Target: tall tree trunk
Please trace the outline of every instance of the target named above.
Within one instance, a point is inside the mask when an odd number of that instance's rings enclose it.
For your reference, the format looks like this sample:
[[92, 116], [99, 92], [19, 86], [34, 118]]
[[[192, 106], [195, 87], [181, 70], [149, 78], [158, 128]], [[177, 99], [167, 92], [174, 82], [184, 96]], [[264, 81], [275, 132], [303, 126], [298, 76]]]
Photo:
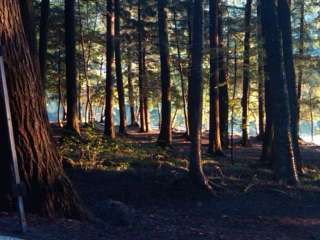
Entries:
[[138, 52], [139, 72], [139, 100], [140, 126], [140, 131], [144, 133], [146, 128], [145, 123], [145, 118], [144, 113], [145, 115], [144, 96], [144, 77], [143, 52], [144, 31], [144, 27], [142, 17], [142, 0], [138, 0]]
[[106, 18], [107, 22], [107, 30], [106, 37], [107, 42], [106, 65], [106, 73], [105, 102], [105, 125], [104, 132], [105, 136], [111, 139], [115, 139], [115, 133], [113, 119], [113, 79], [112, 68], [114, 56], [114, 49], [113, 20], [113, 0], [107, 0], [107, 14]]
[[203, 73], [202, 69], [203, 59], [203, 0], [195, 0], [193, 7], [193, 16], [198, 16], [193, 18], [193, 26], [198, 26], [195, 28], [193, 28], [192, 37], [192, 56], [191, 77], [188, 90], [189, 91], [188, 98], [188, 111], [189, 115], [191, 148], [190, 149], [190, 158], [189, 171], [191, 178], [194, 183], [207, 190], [211, 190], [206, 177], [205, 177], [202, 166], [201, 149], [201, 136], [202, 114], [202, 109], [203, 101], [202, 103], [203, 85]]
[[122, 70], [121, 49], [121, 44], [120, 23], [120, 17], [121, 13], [120, 6], [120, 0], [114, 0], [115, 2], [115, 56], [116, 66], [117, 88], [118, 95], [119, 109], [120, 119], [119, 134], [123, 136], [126, 132], [126, 116], [125, 101], [125, 97], [123, 79]]
[[281, 42], [281, 36], [278, 16], [277, 11], [276, 0], [271, 0], [269, 1], [261, 1], [261, 15], [262, 29], [264, 41], [264, 46], [266, 53], [266, 65], [269, 76], [268, 77], [270, 84], [272, 104], [272, 113], [274, 128], [274, 136], [272, 146], [272, 157], [274, 160], [274, 167], [277, 178], [293, 183], [299, 182], [294, 157], [291, 136], [289, 106], [289, 98], [284, 75]]
[[297, 130], [299, 136], [300, 113], [300, 107], [302, 99], [302, 91], [303, 71], [303, 63], [302, 65], [304, 53], [305, 31], [305, 5], [304, 0], [299, 0], [300, 6], [300, 14], [299, 39], [299, 56], [298, 75], [298, 93], [297, 117], [296, 122], [297, 120]]
[[132, 127], [137, 125], [136, 119], [135, 108], [134, 89], [132, 79], [132, 62], [131, 51], [129, 47], [128, 46], [127, 61], [127, 71], [128, 87], [129, 103], [130, 107], [130, 111], [131, 121], [130, 126], [132, 126]]
[[75, 0], [65, 0], [65, 34], [66, 56], [66, 73], [67, 105], [67, 121], [66, 128], [77, 134], [80, 134], [80, 130], [79, 121], [77, 114], [77, 90], [76, 73], [75, 50]]
[[288, 90], [289, 103], [290, 115], [291, 133], [293, 150], [294, 154], [294, 158], [297, 164], [297, 169], [299, 173], [302, 173], [302, 167], [301, 158], [298, 135], [298, 124], [296, 120], [298, 119], [298, 111], [297, 107], [298, 103], [297, 97], [296, 80], [295, 69], [294, 65], [293, 52], [292, 33], [291, 26], [291, 17], [290, 8], [288, 0], [278, 0], [278, 11], [280, 27], [282, 35], [282, 43], [284, 63], [285, 73], [285, 78]]
[[158, 17], [159, 39], [159, 46], [161, 69], [161, 92], [162, 96], [161, 100], [162, 104], [161, 109], [161, 127], [158, 142], [161, 146], [171, 145], [172, 141], [171, 120], [171, 83], [170, 78], [169, 55], [169, 43], [168, 36], [167, 13], [168, 9], [167, 8], [167, 0], [158, 0]]
[[50, 7], [50, 0], [42, 0], [41, 3], [41, 9], [40, 28], [39, 49], [40, 74], [41, 78], [43, 87], [45, 87], [47, 76], [46, 78], [47, 72], [47, 54], [48, 36], [49, 20], [48, 22]]
[[243, 74], [243, 86], [242, 107], [242, 144], [243, 146], [247, 146], [248, 142], [248, 111], [249, 99], [250, 77], [250, 40], [251, 30], [250, 26], [251, 20], [252, 0], [247, 0], [245, 8], [245, 36], [244, 41]]
[[234, 51], [234, 69], [233, 88], [232, 98], [231, 115], [231, 161], [233, 165], [234, 163], [234, 122], [235, 124], [234, 118], [236, 93], [237, 88], [238, 72], [238, 65], [237, 46], [237, 41], [235, 38]]
[[[264, 63], [263, 51], [261, 27], [261, 14], [260, 12], [261, 8], [259, 5], [257, 8], [257, 25], [256, 29], [257, 35], [258, 57], [258, 102], [259, 122], [259, 133], [258, 137], [259, 139], [263, 139], [265, 130], [264, 129], [264, 120], [265, 116], [264, 103]], [[260, 4], [259, 2], [258, 0], [258, 4]]]
[[[45, 101], [42, 92], [40, 77], [28, 44], [24, 29], [18, 1], [6, 0], [0, 1], [0, 32], [2, 44], [5, 46], [4, 54], [5, 64], [5, 71], [7, 78], [9, 97], [12, 114], [12, 121], [14, 129], [14, 134], [18, 158], [19, 168], [22, 179], [26, 186], [25, 202], [28, 210], [35, 213], [39, 213], [45, 216], [56, 217], [78, 217], [83, 218], [85, 215], [79, 204], [79, 200], [69, 180], [64, 173], [61, 159], [58, 154], [53, 140], [50, 134], [48, 117], [46, 111]], [[0, 206], [1, 210], [7, 210], [13, 203], [9, 196], [9, 189], [11, 185], [9, 173], [10, 173], [10, 162], [7, 129], [7, 124], [5, 116], [1, 113], [0, 118], [0, 153], [2, 157], [2, 161], [0, 161]], [[3, 94], [1, 97], [0, 112], [4, 112]]]
[[224, 148], [228, 148], [229, 143], [228, 128], [229, 114], [229, 110], [228, 77], [228, 71], [226, 61], [227, 56], [228, 52], [224, 41], [223, 30], [223, 18], [222, 14], [221, 3], [220, 2], [219, 11], [218, 21], [219, 49], [219, 100], [220, 128], [221, 138], [221, 143]]
[[36, 67], [38, 71], [39, 69], [38, 63], [39, 65], [38, 58], [39, 60], [37, 46], [36, 34], [34, 16], [34, 12], [32, 0], [20, 0], [20, 5], [21, 15], [25, 33], [27, 38], [28, 44], [29, 45], [32, 56], [36, 62]]
[[57, 88], [58, 92], [58, 101], [57, 118], [57, 122], [58, 126], [62, 127], [63, 125], [63, 121], [64, 120], [60, 121], [60, 112], [62, 100], [62, 89], [61, 69], [61, 50], [59, 47], [58, 54], [57, 66], [58, 84]]
[[214, 154], [222, 154], [222, 150], [220, 130], [220, 125], [219, 102], [219, 67], [218, 46], [219, 42], [218, 31], [218, 12], [219, 4], [218, 0], [209, 0], [210, 16], [209, 22], [210, 38], [210, 115], [209, 144], [208, 152]]
[[185, 87], [184, 72], [182, 67], [181, 56], [181, 50], [178, 32], [177, 22], [176, 9], [173, 10], [174, 18], [174, 22], [175, 36], [177, 52], [178, 62], [178, 69], [180, 77], [181, 87], [182, 96], [183, 106], [184, 120], [186, 131], [186, 135], [189, 136], [189, 125], [188, 120], [187, 105], [186, 86]]
[[143, 67], [143, 78], [144, 82], [143, 91], [143, 96], [144, 114], [145, 132], [149, 132], [149, 103], [148, 94], [149, 90], [148, 85], [147, 71], [146, 58], [146, 50], [144, 46], [143, 51], [142, 61]]

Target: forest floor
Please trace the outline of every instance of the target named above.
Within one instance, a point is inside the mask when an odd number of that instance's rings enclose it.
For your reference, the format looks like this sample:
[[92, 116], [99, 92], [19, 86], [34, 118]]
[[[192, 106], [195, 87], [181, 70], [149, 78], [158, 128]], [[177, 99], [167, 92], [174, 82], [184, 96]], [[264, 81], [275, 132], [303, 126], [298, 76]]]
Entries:
[[[226, 151], [224, 157], [215, 157], [205, 154], [208, 142], [206, 137], [203, 138], [204, 165], [205, 173], [210, 179], [216, 194], [211, 197], [200, 196], [186, 180], [189, 145], [181, 133], [175, 133], [173, 148], [162, 149], [156, 145], [157, 133], [153, 132], [146, 134], [139, 133], [133, 129], [129, 131], [127, 136], [119, 138], [114, 141], [103, 140], [101, 126], [97, 126], [95, 129], [85, 128], [81, 139], [66, 137], [64, 131], [54, 127], [53, 131], [60, 151], [64, 157], [66, 170], [88, 211], [94, 216], [95, 220], [90, 222], [82, 222], [66, 219], [47, 219], [28, 215], [30, 231], [20, 238], [43, 240], [65, 239], [72, 240], [82, 239], [157, 240], [163, 239], [172, 240], [243, 240], [257, 239], [262, 240], [296, 240], [301, 239], [320, 240], [320, 146], [302, 143], [302, 152], [306, 173], [301, 179], [299, 186], [292, 187], [273, 181], [272, 171], [258, 163], [262, 144], [253, 138], [249, 147], [243, 147], [239, 144], [235, 144], [234, 165], [230, 158], [230, 150]], [[0, 234], [20, 237], [16, 232], [18, 228], [18, 219], [14, 214], [0, 213]]]

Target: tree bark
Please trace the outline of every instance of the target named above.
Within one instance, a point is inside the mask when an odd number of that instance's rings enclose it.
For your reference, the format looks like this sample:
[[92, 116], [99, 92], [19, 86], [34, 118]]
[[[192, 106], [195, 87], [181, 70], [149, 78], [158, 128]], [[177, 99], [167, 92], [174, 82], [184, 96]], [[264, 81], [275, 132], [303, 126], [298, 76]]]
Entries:
[[123, 80], [122, 69], [121, 48], [121, 44], [120, 23], [120, 19], [121, 13], [120, 4], [120, 0], [114, 0], [115, 2], [115, 56], [116, 68], [117, 86], [119, 109], [120, 118], [119, 133], [120, 135], [124, 135], [126, 132], [126, 116], [125, 101], [125, 97]]
[[219, 47], [219, 100], [220, 127], [221, 139], [221, 143], [223, 148], [228, 148], [229, 142], [228, 128], [229, 116], [229, 104], [228, 81], [228, 71], [226, 62], [227, 54], [228, 54], [227, 49], [225, 45], [223, 33], [223, 18], [222, 13], [221, 4], [220, 2], [219, 11], [218, 23]]
[[297, 104], [298, 106], [296, 83], [296, 79], [294, 63], [293, 54], [292, 32], [291, 27], [291, 17], [290, 8], [288, 0], [278, 0], [278, 11], [280, 27], [282, 35], [282, 43], [284, 63], [286, 84], [288, 89], [289, 104], [290, 110], [290, 117], [291, 133], [294, 158], [297, 164], [297, 169], [299, 173], [302, 173], [302, 166], [298, 135], [298, 125], [297, 121], [298, 117], [298, 111]]
[[272, 102], [272, 113], [274, 128], [274, 136], [272, 146], [272, 157], [274, 160], [274, 168], [277, 178], [292, 183], [298, 183], [298, 178], [291, 139], [289, 98], [285, 80], [284, 74], [281, 41], [281, 35], [279, 23], [279, 19], [277, 12], [276, 0], [271, 0], [269, 1], [261, 1], [261, 13], [262, 29], [264, 41], [264, 46], [266, 53], [266, 63], [267, 71], [269, 75], [268, 78], [270, 82], [270, 90]]
[[[19, 168], [22, 179], [26, 186], [26, 190], [25, 201], [28, 211], [51, 217], [76, 217], [83, 218], [85, 215], [79, 204], [79, 200], [69, 180], [64, 173], [61, 159], [57, 151], [49, 129], [49, 122], [46, 110], [45, 100], [42, 94], [41, 79], [34, 61], [32, 53], [28, 45], [28, 41], [23, 28], [23, 24], [18, 1], [4, 0], [0, 2], [0, 32], [2, 43], [5, 47], [4, 54], [6, 72], [14, 133], [18, 158]], [[10, 164], [7, 129], [5, 116], [1, 113], [0, 118], [0, 153], [2, 157], [2, 161], [0, 161], [0, 209], [7, 210], [13, 203], [9, 196], [10, 180]], [[0, 112], [4, 112], [3, 96], [1, 96]]]
[[164, 146], [171, 145], [172, 141], [171, 120], [171, 83], [170, 78], [169, 55], [169, 43], [168, 36], [167, 13], [168, 9], [167, 8], [167, 0], [158, 0], [158, 17], [159, 39], [159, 46], [161, 69], [161, 92], [162, 96], [161, 99], [162, 104], [161, 109], [161, 126], [160, 133], [158, 139], [158, 145]]
[[212, 154], [222, 154], [222, 150], [220, 128], [220, 124], [219, 101], [219, 67], [218, 46], [219, 42], [218, 31], [218, 12], [219, 4], [218, 0], [210, 0], [209, 2], [210, 14], [209, 12], [210, 20], [209, 18], [210, 51], [210, 115], [209, 144], [208, 152]]
[[144, 76], [143, 51], [144, 31], [144, 29], [142, 17], [142, 0], [138, 0], [138, 52], [139, 72], [139, 103], [140, 123], [140, 131], [144, 133], [146, 129], [145, 118], [144, 93]]
[[208, 181], [204, 174], [202, 167], [201, 148], [201, 135], [202, 115], [202, 111], [203, 75], [202, 67], [203, 61], [203, 0], [195, 0], [193, 7], [193, 16], [198, 16], [193, 18], [193, 26], [198, 26], [195, 28], [193, 28], [192, 35], [192, 56], [191, 77], [189, 85], [188, 106], [189, 119], [190, 127], [190, 141], [191, 139], [190, 158], [189, 171], [192, 181], [197, 185], [206, 189], [212, 190], [208, 184]]
[[250, 43], [251, 31], [250, 26], [251, 20], [252, 0], [247, 0], [245, 8], [245, 36], [244, 41], [243, 74], [243, 86], [242, 107], [242, 145], [247, 147], [248, 143], [248, 111], [249, 99], [250, 77]]
[[79, 121], [77, 114], [77, 90], [76, 73], [75, 50], [75, 0], [65, 0], [65, 37], [66, 55], [65, 59], [66, 63], [66, 86], [67, 94], [66, 92], [67, 98], [67, 121], [66, 128], [77, 134], [80, 134], [80, 130]]
[[39, 56], [40, 70], [40, 74], [42, 82], [44, 88], [47, 81], [47, 52], [48, 38], [49, 18], [50, 4], [50, 0], [42, 0], [41, 3], [41, 9], [40, 28], [39, 49]]
[[128, 69], [127, 70], [128, 88], [129, 101], [130, 109], [131, 122], [130, 125], [131, 126], [133, 127], [138, 125], [136, 120], [135, 107], [134, 90], [132, 78], [132, 62], [131, 51], [128, 46], [127, 61], [127, 65]]
[[113, 0], [107, 0], [107, 14], [106, 18], [107, 24], [107, 28], [106, 39], [107, 43], [106, 64], [106, 73], [105, 102], [105, 126], [104, 133], [107, 138], [114, 139], [115, 137], [115, 133], [113, 119], [113, 81], [112, 68], [114, 56], [114, 47], [113, 16]]

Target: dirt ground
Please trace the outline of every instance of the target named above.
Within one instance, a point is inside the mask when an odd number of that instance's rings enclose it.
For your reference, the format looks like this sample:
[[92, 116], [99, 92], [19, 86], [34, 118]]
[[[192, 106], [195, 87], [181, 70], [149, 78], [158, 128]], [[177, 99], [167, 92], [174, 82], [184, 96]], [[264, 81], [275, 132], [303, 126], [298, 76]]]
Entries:
[[[277, 183], [273, 179], [271, 171], [259, 165], [259, 159], [261, 148], [261, 144], [255, 140], [251, 139], [251, 146], [246, 148], [236, 144], [234, 165], [230, 158], [230, 150], [226, 151], [224, 157], [214, 157], [204, 154], [205, 166], [205, 172], [211, 178], [216, 195], [211, 197], [198, 196], [196, 191], [190, 188], [185, 178], [188, 153], [188, 143], [181, 134], [175, 134], [173, 148], [157, 152], [153, 148], [157, 139], [156, 133], [142, 134], [132, 131], [123, 139], [128, 144], [136, 149], [150, 147], [150, 153], [145, 159], [153, 164], [148, 165], [135, 163], [128, 169], [115, 171], [92, 167], [76, 166], [66, 168], [67, 172], [83, 200], [84, 205], [96, 220], [89, 222], [79, 222], [75, 220], [61, 219], [45, 219], [32, 215], [28, 215], [29, 231], [25, 236], [16, 232], [19, 228], [18, 219], [14, 214], [0, 213], [0, 234], [22, 237], [24, 239], [50, 240], [59, 239], [114, 239], [147, 240], [151, 239], [184, 240], [243, 240], [257, 239], [266, 240], [296, 240], [301, 239], [320, 240], [320, 176], [317, 176], [320, 164], [319, 155], [320, 147], [309, 144], [302, 144], [302, 156], [307, 168], [307, 176], [302, 178], [302, 184], [296, 187], [292, 187]], [[120, 205], [120, 212], [110, 212], [110, 200]], [[203, 150], [206, 150], [207, 138], [203, 138]], [[118, 213], [124, 218], [125, 222], [117, 221]], [[109, 155], [104, 155], [99, 157], [108, 159]], [[167, 157], [175, 161], [167, 161]], [[124, 158], [129, 156], [119, 155]], [[113, 162], [119, 161], [113, 158]]]

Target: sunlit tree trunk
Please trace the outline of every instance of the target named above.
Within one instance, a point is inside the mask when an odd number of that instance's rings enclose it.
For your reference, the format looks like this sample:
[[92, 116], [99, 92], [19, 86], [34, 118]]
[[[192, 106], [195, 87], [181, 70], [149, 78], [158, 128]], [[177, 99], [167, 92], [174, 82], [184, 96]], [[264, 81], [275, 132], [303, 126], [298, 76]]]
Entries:
[[114, 47], [113, 16], [113, 0], [107, 0], [107, 14], [106, 18], [107, 22], [107, 28], [106, 39], [107, 43], [106, 64], [106, 73], [105, 102], [105, 120], [104, 133], [107, 138], [114, 139], [115, 137], [115, 132], [113, 120], [113, 81], [112, 68], [114, 57]]
[[67, 121], [66, 128], [77, 134], [80, 134], [80, 130], [79, 121], [77, 114], [77, 92], [76, 73], [75, 50], [75, 0], [65, 0], [65, 31], [66, 59], [66, 71], [67, 109]]
[[218, 0], [210, 0], [209, 3], [210, 12], [209, 17], [210, 17], [209, 21], [210, 49], [210, 116], [209, 141], [209, 145], [208, 152], [212, 154], [222, 154], [222, 150], [220, 130], [220, 124], [219, 101], [219, 58], [218, 53], [219, 55], [218, 48], [219, 43], [218, 28], [218, 12], [219, 5]]
[[220, 2], [219, 9], [218, 25], [219, 45], [219, 101], [220, 127], [221, 139], [221, 143], [224, 148], [228, 148], [229, 142], [228, 128], [229, 114], [229, 104], [228, 81], [228, 67], [226, 63], [227, 56], [228, 52], [227, 46], [225, 44], [223, 33], [223, 18], [222, 13], [221, 4]]
[[193, 25], [198, 27], [193, 28], [192, 35], [192, 56], [191, 77], [188, 90], [188, 108], [190, 128], [190, 138], [191, 142], [189, 170], [191, 178], [194, 183], [207, 190], [211, 190], [206, 177], [203, 172], [202, 166], [201, 149], [201, 136], [202, 114], [203, 73], [202, 69], [203, 59], [203, 0], [195, 0], [193, 7]]
[[[41, 79], [30, 50], [23, 26], [19, 5], [19, 1], [3, 0], [0, 3], [0, 28], [1, 42], [5, 48], [4, 52], [5, 66], [5, 72], [7, 77], [10, 105], [12, 113], [12, 120], [20, 172], [22, 179], [26, 186], [26, 191], [25, 200], [28, 211], [46, 216], [55, 217], [74, 217], [83, 218], [85, 215], [79, 204], [79, 200], [63, 170], [62, 161], [58, 153], [51, 135], [50, 136], [49, 124], [44, 97], [42, 93]], [[7, 129], [7, 123], [4, 114], [0, 114], [0, 152], [2, 160], [0, 162], [0, 206], [1, 210], [8, 210], [13, 204], [12, 200], [9, 196], [9, 190], [11, 186], [10, 163]], [[3, 98], [1, 96], [0, 101], [0, 113], [4, 112]]]

